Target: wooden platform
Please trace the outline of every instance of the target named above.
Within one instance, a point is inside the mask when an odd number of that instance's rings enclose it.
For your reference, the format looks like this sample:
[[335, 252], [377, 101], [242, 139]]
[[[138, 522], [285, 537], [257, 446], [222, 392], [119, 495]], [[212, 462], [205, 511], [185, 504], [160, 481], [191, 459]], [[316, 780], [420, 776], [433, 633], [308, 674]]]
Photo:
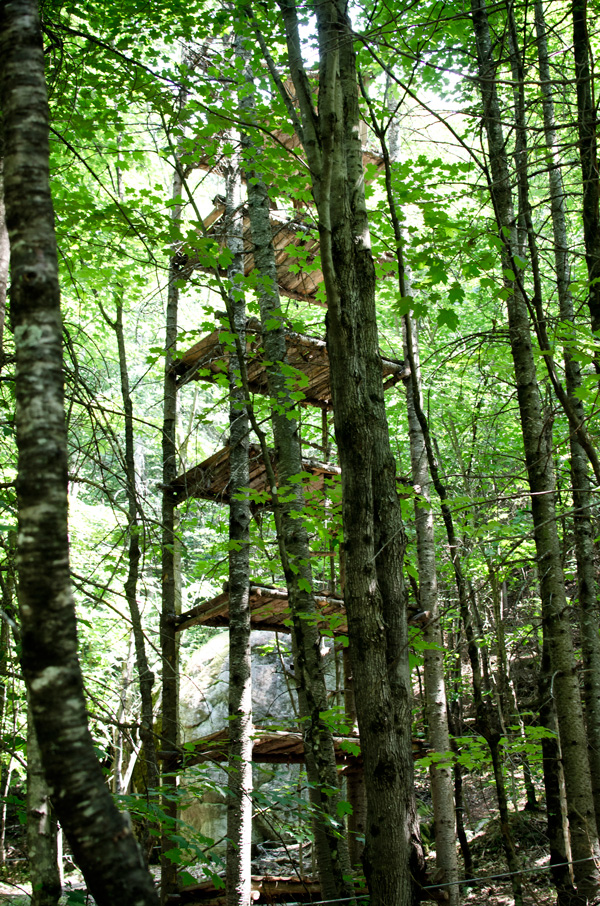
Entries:
[[[329, 359], [325, 341], [318, 338], [305, 336], [289, 330], [286, 334], [287, 348], [287, 365], [296, 370], [298, 378], [290, 377], [290, 389], [303, 391], [304, 397], [301, 403], [329, 409], [332, 405], [329, 369]], [[217, 330], [201, 340], [190, 349], [174, 364], [173, 369], [179, 377], [178, 388], [191, 380], [214, 381], [218, 375], [226, 374], [229, 355], [227, 344], [228, 332]], [[250, 392], [264, 394], [267, 390], [267, 373], [263, 361], [260, 322], [253, 318], [247, 322], [248, 379]], [[397, 384], [410, 372], [401, 360], [382, 359], [382, 370], [385, 390]]]
[[[279, 730], [260, 728], [254, 728], [251, 735], [253, 743], [252, 762], [259, 764], [303, 764], [305, 761], [303, 735], [297, 730]], [[187, 745], [184, 757], [184, 766], [188, 767], [208, 761], [225, 761], [228, 756], [229, 734], [226, 728]], [[346, 770], [362, 770], [362, 759], [359, 736], [355, 734], [333, 736], [337, 764]], [[413, 760], [425, 757], [429, 749], [428, 741], [414, 736], [412, 742]]]
[[[267, 630], [285, 633], [290, 633], [290, 616], [286, 589], [264, 586], [252, 583], [250, 587], [251, 624], [253, 629]], [[229, 627], [229, 591], [225, 592], [175, 617], [176, 631], [181, 631], [197, 624], [215, 627]], [[335, 595], [316, 594], [315, 599], [322, 617], [319, 621], [319, 628], [323, 634], [346, 634], [347, 624], [343, 600]]]
[[[171, 485], [177, 505], [190, 498], [211, 500], [224, 505], [230, 505], [230, 447], [226, 446], [201, 463], [175, 479]], [[315, 459], [303, 458], [302, 464], [307, 476], [304, 486], [305, 495], [309, 501], [311, 496], [318, 493], [321, 497], [327, 480], [337, 482], [341, 473], [340, 468], [335, 464], [321, 462]], [[250, 489], [255, 493], [253, 502], [257, 507], [269, 505], [270, 493], [265, 464], [260, 447], [256, 444], [249, 444]], [[271, 450], [271, 461], [275, 470], [274, 454]]]
[[[289, 634], [291, 629], [287, 589], [250, 583], [250, 596], [251, 624], [253, 629], [279, 632]], [[204, 625], [219, 628], [227, 628], [229, 624], [229, 592], [225, 591], [219, 595], [206, 601], [175, 617], [175, 631], [182, 631], [196, 625]], [[347, 621], [343, 598], [335, 594], [320, 592], [316, 592], [315, 600], [321, 616], [317, 624], [322, 634], [332, 636], [347, 634]], [[430, 611], [408, 611], [408, 624], [417, 627], [426, 625], [430, 618]]]
[[[258, 904], [275, 904], [293, 902], [308, 903], [322, 899], [320, 895], [321, 890], [319, 882], [310, 878], [263, 876], [253, 875], [251, 882], [251, 902]], [[207, 881], [200, 884], [184, 888], [177, 894], [170, 895], [166, 902], [168, 906], [213, 906], [226, 906], [225, 888], [216, 888], [213, 881]]]
[[[289, 298], [326, 308], [326, 300], [322, 286], [324, 278], [321, 269], [315, 262], [319, 254], [319, 239], [316, 224], [299, 211], [292, 219], [283, 211], [271, 210], [270, 217], [279, 293]], [[227, 247], [229, 226], [225, 216], [225, 204], [218, 204], [203, 223], [208, 236], [215, 240], [215, 247], [211, 249], [210, 260], [190, 251], [178, 256], [178, 265], [183, 271], [184, 276], [190, 276], [194, 270], [209, 273], [215, 273], [214, 259]], [[255, 267], [248, 209], [244, 207], [243, 214], [244, 265], [245, 276], [249, 276]], [[220, 268], [219, 272], [222, 277], [228, 276], [225, 268]]]
[[[252, 732], [253, 748], [252, 761], [261, 764], [301, 764], [305, 763], [303, 738], [299, 731], [274, 730], [259, 728], [255, 728]], [[228, 729], [226, 728], [193, 742], [194, 749], [189, 748], [184, 757], [185, 767], [209, 761], [225, 761], [228, 756], [229, 736]], [[358, 734], [344, 736], [340, 735], [333, 736], [337, 764], [347, 767], [352, 765], [358, 769], [362, 764], [362, 757], [360, 753], [360, 744]]]

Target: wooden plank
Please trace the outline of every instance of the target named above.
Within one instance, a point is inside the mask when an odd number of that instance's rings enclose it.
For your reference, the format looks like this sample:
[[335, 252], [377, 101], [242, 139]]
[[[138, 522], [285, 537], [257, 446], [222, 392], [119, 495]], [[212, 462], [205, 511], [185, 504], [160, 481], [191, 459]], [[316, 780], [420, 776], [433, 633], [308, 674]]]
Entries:
[[[191, 497], [215, 501], [227, 505], [230, 500], [228, 489], [230, 477], [230, 447], [225, 447], [204, 461], [176, 478], [171, 485], [177, 505]], [[315, 476], [305, 482], [305, 489], [311, 494], [321, 492], [326, 478], [334, 480], [342, 474], [339, 466], [308, 458], [303, 458], [303, 470], [309, 475]], [[249, 449], [250, 457], [250, 477], [249, 486], [253, 491], [265, 492], [269, 490], [266, 471], [259, 445], [251, 444]], [[272, 464], [274, 465], [274, 454], [271, 450]]]
[[[306, 396], [302, 404], [331, 407], [331, 392], [329, 378], [329, 361], [325, 342], [318, 338], [304, 336], [287, 330], [288, 363], [309, 379], [309, 386], [302, 389]], [[190, 348], [173, 366], [174, 370], [180, 377], [179, 386], [191, 379], [212, 380], [227, 369], [228, 353], [225, 344], [220, 342], [220, 331], [215, 331]], [[262, 363], [260, 324], [256, 319], [249, 319], [247, 327], [247, 345], [249, 357], [248, 370], [249, 385], [252, 392], [265, 393], [267, 384], [266, 371]], [[409, 373], [403, 362], [382, 357], [382, 372], [386, 387], [392, 387]]]

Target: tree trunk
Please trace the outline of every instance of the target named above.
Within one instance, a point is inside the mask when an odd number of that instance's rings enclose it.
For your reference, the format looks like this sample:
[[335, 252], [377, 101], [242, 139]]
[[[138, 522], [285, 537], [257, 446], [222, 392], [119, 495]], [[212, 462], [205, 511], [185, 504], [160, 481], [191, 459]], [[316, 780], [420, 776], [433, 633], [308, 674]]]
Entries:
[[[438, 602], [433, 509], [431, 503], [429, 468], [423, 436], [414, 405], [414, 395], [416, 388], [421, 395], [421, 377], [416, 324], [413, 320], [412, 339], [413, 346], [412, 355], [416, 370], [415, 380], [408, 381], [406, 387], [412, 481], [418, 495], [415, 499], [415, 522], [419, 576], [419, 608], [429, 614], [422, 630], [423, 640], [425, 644], [424, 665], [426, 708], [430, 745], [435, 752], [451, 752], [444, 671], [444, 651]], [[440, 885], [446, 883], [450, 906], [458, 905], [459, 897], [453, 779], [451, 766], [433, 764], [430, 769], [431, 789], [434, 808], [436, 865], [442, 874]], [[418, 403], [422, 409], [422, 396]]]
[[57, 831], [56, 819], [53, 811], [41, 761], [41, 757], [30, 708], [28, 710], [27, 735], [27, 845], [32, 893], [31, 902], [32, 906], [57, 906], [61, 895], [61, 880], [58, 862]]
[[582, 175], [582, 206], [585, 253], [589, 283], [588, 305], [590, 312], [592, 329], [596, 331], [600, 330], [600, 181], [597, 141], [597, 113], [592, 91], [592, 77], [590, 65], [590, 43], [587, 22], [587, 0], [572, 0], [573, 38], [577, 99], [577, 120], [579, 140], [578, 144]]
[[323, 715], [329, 709], [321, 654], [316, 605], [312, 587], [311, 554], [306, 529], [303, 522], [304, 496], [302, 485], [288, 480], [302, 472], [299, 432], [289, 382], [281, 367], [287, 359], [284, 325], [281, 314], [269, 210], [269, 196], [260, 168], [260, 152], [245, 137], [249, 212], [255, 267], [261, 278], [258, 294], [266, 359], [272, 364], [267, 368], [267, 376], [279, 487], [273, 488], [274, 496], [284, 499], [274, 503], [280, 515], [278, 529], [292, 622], [292, 647], [311, 800], [317, 815], [314, 825], [316, 856], [323, 899], [353, 898], [348, 848], [338, 810], [339, 786], [332, 732]]
[[343, 2], [328, 0], [316, 6], [320, 54], [318, 114], [314, 109], [312, 94], [302, 62], [296, 6], [292, 0], [282, 3], [291, 73], [302, 116], [300, 123], [288, 97], [288, 108], [307, 156], [319, 221], [320, 249], [328, 305], [327, 333], [336, 438], [342, 471], [342, 502], [346, 567], [345, 601], [368, 805], [364, 867], [373, 906], [392, 902], [397, 906], [406, 906], [416, 898], [424, 867], [414, 803], [411, 743], [411, 694], [409, 680], [406, 593], [402, 568], [406, 545], [396, 484], [396, 466], [390, 447], [379, 352], [375, 305], [375, 277], [365, 202], [356, 65], [350, 25]]
[[[165, 366], [163, 390], [162, 474], [162, 534], [161, 557], [162, 579], [162, 601], [160, 631], [162, 674], [162, 711], [161, 744], [163, 758], [161, 782], [163, 787], [162, 808], [165, 817], [161, 837], [161, 903], [165, 903], [169, 895], [177, 891], [177, 865], [165, 854], [174, 847], [170, 836], [176, 830], [177, 814], [177, 778], [175, 770], [178, 747], [178, 648], [174, 620], [178, 603], [176, 511], [176, 501], [170, 485], [177, 476], [178, 466], [177, 437], [177, 395], [176, 376], [172, 369], [177, 343], [179, 292], [177, 282], [179, 275], [173, 248], [169, 269], [165, 340]], [[173, 175], [172, 196], [175, 202], [170, 215], [175, 222], [181, 219], [181, 204], [176, 201], [181, 198], [182, 182], [180, 170], [177, 166]]]
[[[594, 534], [591, 516], [592, 510], [592, 497], [586, 457], [575, 435], [572, 431], [569, 438], [571, 457], [570, 463], [573, 500], [573, 521], [582, 640], [582, 653], [584, 666], [583, 683], [587, 730], [590, 744], [588, 749], [596, 816], [600, 814], [600, 638], [598, 621]], [[560, 318], [568, 340], [574, 340], [574, 308], [570, 285], [569, 245], [566, 221], [566, 203], [558, 150], [551, 79], [543, 5], [541, 0], [535, 0], [535, 15], [546, 146], [548, 155], [548, 172], [550, 187], [556, 278], [560, 310]], [[577, 393], [582, 383], [581, 366], [573, 357], [571, 347], [567, 342], [564, 353], [564, 362], [567, 392], [573, 408], [580, 422], [585, 422], [586, 416], [583, 404]]]
[[[118, 349], [121, 391], [124, 415], [125, 448], [124, 453], [125, 479], [128, 514], [127, 574], [124, 585], [125, 597], [131, 618], [141, 703], [140, 739], [142, 743], [143, 769], [147, 798], [156, 793], [159, 786], [159, 772], [154, 731], [152, 690], [154, 685], [154, 676], [148, 662], [143, 624], [137, 596], [141, 553], [140, 538], [143, 529], [140, 524], [135, 459], [134, 416], [130, 387], [123, 319], [123, 300], [119, 295], [116, 301], [116, 316], [113, 322], [103, 308], [104, 318], [115, 333]], [[148, 838], [146, 820], [142, 826], [143, 845], [148, 857], [153, 840]]]
[[539, 689], [540, 701], [539, 716], [540, 724], [555, 735], [551, 737], [542, 738], [542, 751], [544, 782], [546, 796], [547, 834], [549, 843], [551, 874], [557, 892], [558, 906], [584, 906], [586, 900], [577, 894], [572, 882], [571, 855], [568, 839], [569, 835], [566, 807], [561, 789], [564, 788], [564, 777], [561, 758], [559, 737], [552, 691], [552, 676], [548, 643], [544, 640], [539, 678]]
[[[4, 202], [3, 179], [4, 164], [2, 147], [3, 143], [1, 133], [0, 135], [0, 370], [4, 363], [3, 338], [6, 315], [7, 291], [8, 283], [10, 250], [8, 233], [6, 225]], [[0, 133], [3, 130], [0, 124]]]
[[600, 875], [594, 861], [600, 855], [594, 810], [585, 731], [570, 628], [566, 617], [567, 605], [556, 522], [554, 474], [551, 452], [545, 431], [531, 342], [528, 313], [519, 285], [510, 276], [518, 243], [512, 203], [510, 178], [502, 128], [485, 0], [472, 0], [471, 5], [477, 48], [484, 121], [489, 145], [493, 201], [504, 245], [502, 266], [505, 274], [511, 348], [514, 364], [528, 478], [530, 489], [542, 604], [543, 634], [548, 641], [552, 666], [556, 678], [554, 688], [564, 762], [573, 855], [578, 892], [594, 903], [600, 898]]
[[69, 576], [69, 551], [67, 527], [67, 455], [62, 374], [62, 331], [53, 211], [49, 185], [48, 110], [41, 36], [36, 4], [30, 0], [15, 0], [0, 5], [0, 104], [4, 118], [5, 156], [4, 186], [7, 223], [11, 247], [11, 306], [17, 358], [16, 387], [19, 531], [18, 542], [19, 599], [22, 633], [22, 662], [45, 773], [59, 819], [98, 906], [140, 906], [157, 903], [157, 895], [126, 817], [114, 807], [87, 726], [86, 705], [77, 654], [76, 620]]
[[[252, 780], [252, 686], [250, 637], [251, 627], [249, 597], [250, 507], [248, 496], [243, 496], [249, 489], [249, 422], [241, 376], [241, 368], [235, 348], [230, 355], [228, 364], [230, 437], [229, 586], [229, 769], [228, 775], [226, 892], [227, 906], [249, 906], [251, 893]], [[230, 161], [226, 174], [226, 197], [225, 218], [227, 225], [228, 248], [233, 257], [227, 272], [229, 283], [229, 310], [234, 316], [229, 328], [238, 337], [241, 350], [246, 350], [245, 330], [246, 308], [242, 283], [244, 272], [243, 225], [239, 158], [236, 154]], [[232, 139], [239, 144], [239, 135], [234, 134]]]

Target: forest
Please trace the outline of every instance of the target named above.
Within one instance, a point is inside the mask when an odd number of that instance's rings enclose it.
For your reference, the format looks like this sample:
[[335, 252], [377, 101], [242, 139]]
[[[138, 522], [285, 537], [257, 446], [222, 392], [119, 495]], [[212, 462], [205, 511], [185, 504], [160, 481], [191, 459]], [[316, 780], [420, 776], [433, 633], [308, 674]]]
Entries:
[[190, 0], [183, 2], [0, 0], [0, 902], [38, 906], [91, 903], [101, 906], [240, 906], [301, 903], [409, 906], [419, 903], [600, 905], [600, 178], [597, 55], [598, 0]]

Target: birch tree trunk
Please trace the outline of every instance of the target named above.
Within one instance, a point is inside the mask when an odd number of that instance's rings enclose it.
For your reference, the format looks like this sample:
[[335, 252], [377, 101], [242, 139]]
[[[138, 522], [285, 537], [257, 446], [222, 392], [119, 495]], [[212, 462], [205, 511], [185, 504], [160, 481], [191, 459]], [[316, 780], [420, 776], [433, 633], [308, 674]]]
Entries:
[[156, 906], [157, 896], [128, 821], [112, 804], [87, 726], [86, 705], [78, 660], [75, 612], [70, 583], [67, 520], [67, 457], [62, 370], [62, 332], [54, 220], [49, 184], [48, 109], [41, 35], [36, 3], [26, 0], [10, 0], [0, 5], [0, 103], [4, 120], [5, 156], [4, 184], [6, 216], [11, 248], [11, 306], [17, 358], [16, 387], [19, 531], [17, 553], [22, 640], [22, 662], [44, 769], [57, 814], [98, 906]]
[[[252, 781], [252, 686], [250, 637], [251, 625], [249, 593], [250, 507], [248, 496], [242, 497], [249, 489], [249, 421], [246, 409], [246, 398], [241, 379], [241, 367], [235, 347], [229, 356], [228, 371], [230, 400], [229, 407], [230, 442], [229, 587], [229, 770], [228, 776], [226, 892], [227, 906], [249, 906], [251, 893]], [[243, 282], [244, 269], [243, 226], [240, 161], [237, 153], [230, 160], [226, 174], [226, 205], [224, 214], [227, 226], [228, 248], [233, 256], [227, 272], [229, 283], [229, 312], [234, 314], [230, 329], [239, 339], [239, 349], [246, 351], [245, 329], [246, 315]], [[231, 137], [239, 145], [240, 137], [236, 134]]]
[[[600, 854], [594, 809], [585, 730], [571, 635], [566, 615], [567, 605], [556, 520], [553, 462], [545, 430], [532, 350], [528, 312], [519, 286], [516, 281], [505, 276], [505, 287], [510, 293], [507, 301], [511, 350], [513, 358], [531, 501], [540, 584], [543, 630], [549, 646], [551, 663], [556, 678], [554, 688], [564, 764], [575, 874], [578, 893], [593, 904], [600, 899], [600, 875], [596, 866]], [[470, 0], [477, 48], [480, 88], [483, 104], [483, 116], [489, 147], [493, 202], [504, 245], [502, 265], [506, 275], [514, 271], [514, 256], [517, 252], [518, 240], [511, 191], [511, 184], [496, 86], [496, 76], [485, 0]]]

